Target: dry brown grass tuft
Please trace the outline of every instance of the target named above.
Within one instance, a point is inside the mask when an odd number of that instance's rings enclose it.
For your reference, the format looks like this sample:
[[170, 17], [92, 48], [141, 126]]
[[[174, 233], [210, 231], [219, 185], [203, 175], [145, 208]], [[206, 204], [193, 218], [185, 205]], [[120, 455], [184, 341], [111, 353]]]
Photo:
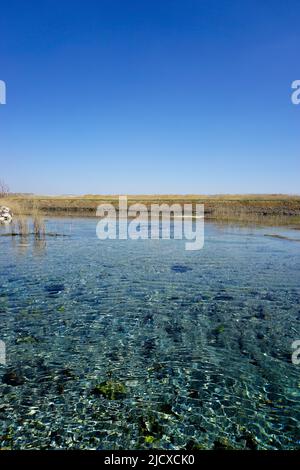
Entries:
[[[16, 235], [17, 234], [23, 237], [33, 233], [36, 238], [44, 238], [45, 234], [45, 225], [43, 216], [40, 211], [38, 201], [26, 201], [27, 205], [24, 204], [22, 200], [10, 198], [5, 199], [5, 204], [12, 210], [13, 214], [13, 220], [11, 224], [11, 233]], [[29, 229], [31, 228], [30, 217], [32, 220], [32, 231]], [[30, 210], [27, 209], [30, 207]]]
[[[29, 235], [29, 226], [28, 219], [27, 217], [22, 215], [18, 215], [13, 223], [12, 229], [13, 233], [17, 233], [21, 236], [24, 237]], [[15, 232], [15, 227], [17, 227], [17, 229]]]
[[33, 229], [34, 236], [37, 238], [44, 238], [46, 233], [44, 219], [41, 214], [37, 206], [36, 205], [33, 209], [32, 213]]

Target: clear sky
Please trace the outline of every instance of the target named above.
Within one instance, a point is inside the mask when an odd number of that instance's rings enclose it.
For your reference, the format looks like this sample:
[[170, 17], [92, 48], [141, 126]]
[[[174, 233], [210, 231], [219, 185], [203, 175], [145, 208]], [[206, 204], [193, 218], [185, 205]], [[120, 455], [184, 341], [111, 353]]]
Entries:
[[300, 0], [42, 0], [3, 0], [0, 5], [0, 78], [7, 84], [7, 105], [0, 105], [0, 177], [8, 183], [12, 191], [51, 194], [85, 193], [120, 194], [149, 193], [300, 193], [300, 107], [291, 104], [291, 82], [300, 78]]

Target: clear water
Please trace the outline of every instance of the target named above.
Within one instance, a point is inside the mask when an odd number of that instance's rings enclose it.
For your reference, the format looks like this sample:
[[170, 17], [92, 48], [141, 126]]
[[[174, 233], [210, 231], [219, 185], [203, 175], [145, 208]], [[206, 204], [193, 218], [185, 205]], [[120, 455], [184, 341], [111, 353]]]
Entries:
[[184, 241], [176, 240], [100, 241], [95, 237], [95, 219], [50, 219], [48, 229], [71, 235], [67, 237], [47, 238], [47, 242], [6, 237], [0, 237], [0, 339], [6, 342], [8, 364], [0, 367], [0, 447], [18, 449], [43, 448], [118, 449], [139, 449], [152, 447], [168, 449], [215, 448], [221, 445], [236, 448], [293, 449], [300, 447], [300, 367], [291, 363], [291, 343], [300, 338], [300, 242], [264, 237], [264, 233], [275, 233], [300, 239], [300, 231], [279, 228], [244, 228], [206, 224], [204, 250], [193, 252], [184, 251]]

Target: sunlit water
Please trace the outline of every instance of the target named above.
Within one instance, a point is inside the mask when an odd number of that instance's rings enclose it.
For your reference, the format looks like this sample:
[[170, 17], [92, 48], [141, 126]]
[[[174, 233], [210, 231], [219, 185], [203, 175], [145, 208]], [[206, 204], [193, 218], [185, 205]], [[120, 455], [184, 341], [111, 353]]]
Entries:
[[283, 449], [300, 448], [300, 367], [291, 363], [292, 342], [300, 338], [300, 242], [265, 237], [266, 232], [300, 238], [300, 231], [278, 228], [243, 228], [206, 224], [204, 249], [194, 252], [185, 251], [182, 240], [98, 240], [95, 235], [96, 219], [50, 219], [47, 230], [65, 233], [68, 237], [47, 237], [46, 241], [5, 237], [0, 237], [0, 339], [6, 342], [7, 365], [0, 365], [0, 448], [25, 448], [139, 449], [144, 448], [184, 449], [230, 447], [238, 448]]

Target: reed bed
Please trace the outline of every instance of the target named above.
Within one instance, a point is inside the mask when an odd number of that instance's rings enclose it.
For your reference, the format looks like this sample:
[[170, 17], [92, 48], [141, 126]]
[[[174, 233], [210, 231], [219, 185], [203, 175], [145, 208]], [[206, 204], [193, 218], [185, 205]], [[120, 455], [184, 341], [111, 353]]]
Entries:
[[[267, 195], [191, 195], [128, 195], [128, 205], [135, 203], [145, 204], [148, 210], [153, 203], [160, 204], [165, 203], [170, 205], [174, 203], [185, 204], [203, 203], [205, 210], [205, 219], [210, 219], [224, 221], [250, 221], [258, 224], [263, 223], [300, 224], [300, 196], [275, 194]], [[117, 195], [55, 196], [27, 196], [15, 195], [0, 201], [11, 208], [16, 213], [15, 207], [19, 208], [19, 213], [33, 217], [36, 233], [42, 236], [43, 231], [41, 218], [46, 215], [65, 216], [96, 216], [97, 206], [102, 203], [111, 203], [118, 211], [118, 204], [119, 200]]]

